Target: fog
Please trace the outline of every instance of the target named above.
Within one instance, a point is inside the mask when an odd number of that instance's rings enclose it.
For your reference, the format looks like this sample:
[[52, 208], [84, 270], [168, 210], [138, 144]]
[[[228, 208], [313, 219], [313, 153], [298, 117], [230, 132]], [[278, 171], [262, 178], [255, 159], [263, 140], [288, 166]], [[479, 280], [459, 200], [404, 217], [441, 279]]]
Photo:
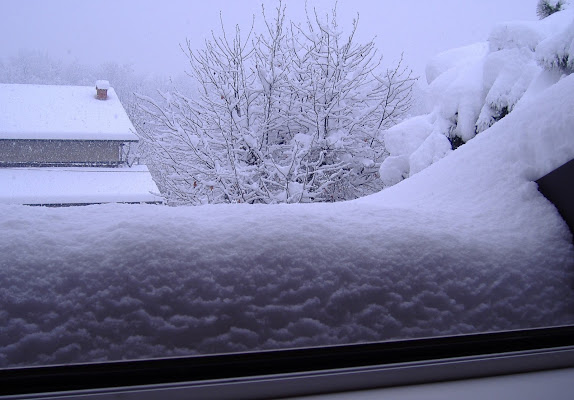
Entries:
[[[75, 61], [85, 65], [108, 63], [130, 64], [137, 72], [176, 76], [187, 68], [186, 58], [179, 46], [189, 38], [194, 48], [202, 46], [204, 38], [209, 37], [212, 29], [220, 33], [220, 11], [227, 30], [238, 24], [248, 32], [254, 13], [256, 30], [262, 27], [261, 3], [270, 14], [279, 2], [268, 0], [247, 0], [243, 1], [217, 0], [206, 2], [183, 0], [171, 0], [167, 2], [140, 0], [81, 2], [73, 0], [29, 0], [24, 2], [4, 1], [0, 3], [0, 12], [4, 17], [0, 29], [0, 46], [3, 58], [11, 57], [22, 51], [40, 51], [67, 62]], [[376, 36], [377, 48], [385, 56], [384, 63], [392, 65], [404, 51], [406, 63], [420, 76], [424, 76], [424, 68], [429, 58], [444, 50], [483, 40], [496, 22], [537, 19], [535, 12], [536, 0], [509, 0], [502, 2], [495, 0], [413, 0], [409, 1], [343, 0], [338, 2], [337, 13], [342, 29], [348, 32], [352, 20], [358, 12], [360, 16], [358, 39], [364, 41]], [[301, 0], [290, 0], [287, 5], [288, 18], [297, 21], [305, 21], [305, 2]], [[316, 8], [320, 15], [330, 10], [335, 1], [313, 0], [308, 2], [308, 10]]]

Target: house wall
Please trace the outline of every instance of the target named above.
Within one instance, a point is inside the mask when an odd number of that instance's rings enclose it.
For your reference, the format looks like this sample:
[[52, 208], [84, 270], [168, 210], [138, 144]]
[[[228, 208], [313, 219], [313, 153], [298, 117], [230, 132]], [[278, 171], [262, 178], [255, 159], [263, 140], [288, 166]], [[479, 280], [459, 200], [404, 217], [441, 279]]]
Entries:
[[113, 141], [88, 141], [66, 140], [6, 140], [0, 140], [0, 165], [14, 165], [23, 164], [27, 165], [44, 164], [116, 164], [120, 162], [120, 144], [123, 142]]

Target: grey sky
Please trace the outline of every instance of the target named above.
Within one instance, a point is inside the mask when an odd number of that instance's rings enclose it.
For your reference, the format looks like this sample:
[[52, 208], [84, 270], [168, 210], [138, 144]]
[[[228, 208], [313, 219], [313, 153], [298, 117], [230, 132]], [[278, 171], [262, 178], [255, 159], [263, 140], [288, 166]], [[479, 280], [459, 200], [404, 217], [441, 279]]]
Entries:
[[[178, 46], [189, 37], [194, 47], [200, 47], [212, 29], [219, 31], [219, 10], [223, 12], [225, 26], [232, 28], [236, 23], [248, 30], [252, 15], [256, 14], [256, 27], [261, 21], [261, 2], [270, 12], [278, 2], [271, 0], [170, 0], [166, 1], [148, 0], [100, 0], [96, 1], [60, 0], [0, 0], [0, 13], [3, 17], [0, 27], [0, 58], [9, 57], [21, 50], [41, 50], [56, 58], [68, 61], [76, 60], [85, 64], [113, 61], [121, 64], [130, 63], [140, 72], [176, 75], [186, 69], [186, 59]], [[346, 33], [357, 11], [360, 15], [358, 39], [364, 41], [376, 35], [377, 48], [384, 54], [387, 63], [397, 60], [403, 50], [408, 64], [419, 75], [423, 75], [426, 62], [437, 52], [486, 39], [491, 27], [497, 22], [536, 19], [535, 10], [537, 0], [338, 0], [338, 20]], [[305, 0], [286, 0], [288, 18], [303, 21]], [[335, 2], [331, 0], [309, 0], [309, 8], [315, 6], [320, 10], [328, 11]]]

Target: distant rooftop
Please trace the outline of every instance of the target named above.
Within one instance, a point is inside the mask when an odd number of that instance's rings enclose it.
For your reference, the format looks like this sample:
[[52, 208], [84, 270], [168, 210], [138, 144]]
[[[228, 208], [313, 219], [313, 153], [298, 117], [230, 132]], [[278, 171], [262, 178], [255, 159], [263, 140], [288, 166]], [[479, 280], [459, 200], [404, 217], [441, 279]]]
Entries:
[[88, 168], [84, 167], [52, 168], [0, 168], [0, 204], [80, 204], [130, 202], [161, 202], [162, 198], [158, 195], [159, 191], [146, 166], [139, 165], [131, 168]]
[[44, 85], [10, 84], [0, 84], [0, 139], [45, 139], [68, 140], [103, 140], [138, 141], [134, 128], [112, 87], [108, 88], [106, 101], [96, 99], [96, 86], [66, 86]]

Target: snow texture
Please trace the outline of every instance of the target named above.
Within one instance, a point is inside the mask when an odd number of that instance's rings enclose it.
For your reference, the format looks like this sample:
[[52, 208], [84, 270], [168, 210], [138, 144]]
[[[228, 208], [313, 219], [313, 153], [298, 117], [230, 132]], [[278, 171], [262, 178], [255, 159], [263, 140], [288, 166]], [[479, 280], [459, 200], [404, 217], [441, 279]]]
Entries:
[[539, 193], [534, 181], [574, 157], [574, 76], [569, 76], [518, 103], [513, 112], [464, 146], [405, 181], [371, 196], [353, 201], [332, 204], [254, 205], [237, 204], [171, 208], [162, 206], [110, 204], [59, 209], [0, 204], [0, 367], [198, 354], [347, 343], [574, 323], [574, 248], [570, 232], [552, 204]]
[[159, 192], [146, 166], [141, 165], [128, 168], [91, 168], [87, 167], [51, 168], [0, 168], [0, 203], [5, 204], [75, 204], [121, 202], [155, 202], [163, 200], [157, 194]]
[[[381, 164], [380, 173], [384, 186], [389, 186], [420, 171], [450, 153], [445, 140], [438, 140], [437, 134], [449, 138], [453, 149], [461, 143], [466, 143], [511, 113], [520, 101], [559, 81], [562, 74], [568, 74], [574, 71], [574, 58], [570, 57], [574, 50], [574, 10], [566, 10], [554, 14], [540, 21], [514, 22], [499, 24], [493, 28], [486, 42], [447, 51], [434, 57], [427, 66], [429, 114], [406, 120], [382, 133], [382, 137], [390, 154], [389, 160]], [[400, 168], [397, 167], [397, 160], [393, 157], [401, 157]], [[408, 157], [408, 164], [403, 163]]]
[[66, 86], [11, 84], [0, 84], [0, 139], [29, 139], [88, 140], [104, 140], [137, 141], [135, 130], [117, 96], [113, 88], [109, 88], [107, 101], [100, 101], [96, 99], [96, 89], [91, 86]]

